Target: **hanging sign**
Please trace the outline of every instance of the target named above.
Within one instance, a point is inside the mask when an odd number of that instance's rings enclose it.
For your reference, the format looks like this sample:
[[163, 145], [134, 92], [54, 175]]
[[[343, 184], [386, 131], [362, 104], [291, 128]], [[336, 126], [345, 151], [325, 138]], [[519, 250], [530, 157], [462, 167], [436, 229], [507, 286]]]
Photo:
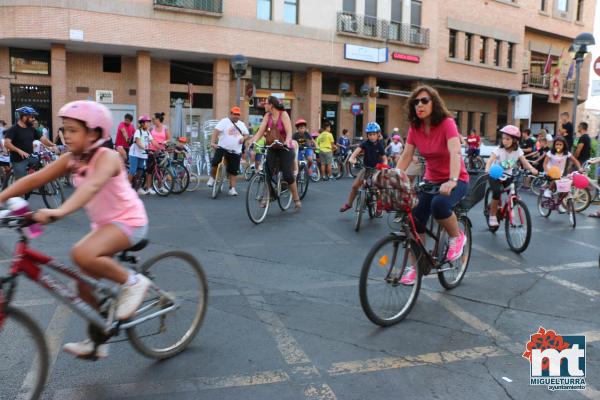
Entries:
[[352, 103], [351, 107], [350, 108], [351, 113], [355, 116], [361, 115], [363, 112], [363, 107], [362, 103]]

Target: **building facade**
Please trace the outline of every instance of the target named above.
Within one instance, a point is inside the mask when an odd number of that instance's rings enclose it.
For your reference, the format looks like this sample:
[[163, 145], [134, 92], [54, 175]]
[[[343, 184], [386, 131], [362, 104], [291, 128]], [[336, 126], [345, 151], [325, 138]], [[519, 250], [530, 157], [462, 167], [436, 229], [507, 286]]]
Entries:
[[[13, 121], [14, 109], [28, 103], [42, 110], [40, 118], [55, 130], [61, 125], [56, 113], [63, 104], [74, 99], [92, 99], [105, 102], [118, 118], [127, 111], [137, 115], [163, 111], [172, 118], [176, 99], [183, 98], [186, 122], [191, 114], [193, 130], [207, 120], [226, 116], [231, 105], [236, 103], [236, 81], [229, 61], [234, 54], [244, 54], [250, 64], [240, 83], [244, 118], [256, 127], [263, 116], [263, 100], [271, 94], [280, 97], [293, 118], [306, 118], [312, 131], [318, 129], [324, 119], [332, 121], [336, 133], [345, 128], [358, 137], [367, 121], [376, 120], [388, 131], [397, 126], [406, 133], [405, 93], [423, 82], [438, 88], [464, 135], [471, 127], [494, 139], [498, 126], [511, 122], [556, 129], [560, 112], [573, 110], [573, 82], [567, 51], [576, 34], [593, 31], [595, 0], [164, 0], [92, 1], [62, 0], [0, 0], [0, 120]], [[531, 93], [533, 97], [531, 121], [513, 121], [514, 93]], [[547, 102], [552, 76], [545, 71], [548, 60], [555, 68], [560, 67], [561, 99], [557, 105]], [[583, 68], [579, 101], [584, 101], [587, 95], [589, 63], [587, 58]], [[194, 85], [190, 112], [187, 83]]]

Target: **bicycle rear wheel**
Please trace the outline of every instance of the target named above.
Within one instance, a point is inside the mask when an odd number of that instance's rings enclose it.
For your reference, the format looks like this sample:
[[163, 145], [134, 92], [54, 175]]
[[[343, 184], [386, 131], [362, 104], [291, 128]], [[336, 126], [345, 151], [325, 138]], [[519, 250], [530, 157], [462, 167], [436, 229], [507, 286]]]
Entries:
[[306, 196], [310, 180], [307, 168], [305, 165], [301, 165], [299, 171], [297, 178], [297, 185], [298, 189], [299, 197], [302, 200]]
[[265, 176], [263, 173], [255, 174], [251, 180], [246, 193], [246, 209], [248, 216], [253, 223], [258, 224], [262, 223], [266, 217], [270, 203], [270, 195]]
[[186, 190], [189, 185], [190, 181], [190, 177], [188, 169], [184, 165], [180, 163], [173, 163], [171, 167], [172, 173], [175, 178], [173, 184], [173, 188], [172, 192], [175, 194], [180, 194], [186, 191]]
[[169, 195], [172, 191], [175, 179], [169, 171], [161, 169], [156, 169], [152, 176], [152, 186], [157, 195], [164, 197]]
[[384, 327], [398, 323], [407, 316], [415, 303], [420, 289], [422, 276], [420, 268], [416, 267], [416, 276], [412, 285], [406, 285], [399, 282], [412, 263], [419, 264], [420, 251], [415, 243], [405, 237], [392, 234], [381, 239], [372, 247], [363, 263], [359, 284], [360, 303], [365, 314], [371, 322]]
[[[156, 359], [163, 359], [171, 357], [183, 351], [194, 338], [198, 331], [205, 315], [208, 295], [208, 289], [206, 279], [200, 263], [190, 254], [180, 251], [171, 251], [155, 256], [148, 260], [139, 267], [139, 272], [151, 279], [154, 285], [149, 289], [141, 308], [137, 312], [135, 318], [142, 318], [174, 305], [166, 294], [173, 297], [179, 307], [158, 317], [150, 319], [127, 330], [127, 334], [133, 347], [142, 354], [148, 357]], [[155, 287], [161, 288], [159, 292]]]
[[201, 183], [200, 178], [200, 176], [195, 172], [190, 172], [189, 184], [186, 190], [186, 191], [191, 192], [198, 190], [199, 187]]
[[278, 175], [277, 183], [278, 189], [278, 194], [277, 199], [280, 209], [284, 211], [288, 210], [291, 205], [292, 201], [292, 196], [291, 191], [288, 184], [283, 179], [281, 171]]
[[310, 178], [313, 182], [317, 182], [321, 179], [321, 175], [320, 170], [316, 162], [314, 160], [309, 168], [309, 174]]
[[21, 310], [8, 306], [4, 311], [4, 321], [0, 329], [0, 348], [2, 352], [0, 367], [0, 379], [2, 383], [2, 398], [19, 399], [36, 399], [40, 397], [47, 379], [49, 364], [49, 351], [42, 331], [35, 321]]
[[507, 213], [505, 224], [506, 237], [510, 248], [516, 253], [520, 253], [526, 250], [530, 242], [532, 230], [531, 219], [529, 211], [526, 204], [521, 199], [514, 199], [512, 210], [509, 206]]
[[221, 162], [217, 167], [217, 170], [215, 176], [215, 181], [213, 184], [211, 196], [214, 199], [216, 199], [218, 195], [221, 191], [221, 189], [223, 182], [222, 171], [224, 170], [224, 166]]
[[548, 218], [552, 211], [550, 208], [546, 207], [546, 203], [551, 202], [552, 200], [543, 196], [543, 192], [538, 194], [537, 205], [538, 211], [541, 216]]
[[[455, 261], [445, 264], [441, 269], [443, 270], [438, 273], [438, 279], [441, 285], [446, 289], [450, 290], [458, 286], [464, 277], [470, 261], [472, 240], [471, 225], [470, 220], [465, 216], [460, 216], [458, 219], [459, 228], [465, 233], [466, 241], [462, 256]], [[440, 239], [441, 243], [447, 243], [447, 233], [444, 230], [441, 238]], [[447, 250], [447, 244], [445, 246], [441, 246], [444, 250], [440, 257], [445, 257]]]
[[42, 197], [44, 202], [47, 207], [51, 209], [55, 209], [60, 207], [64, 201], [64, 193], [62, 187], [59, 182], [55, 180], [47, 183], [41, 188]]

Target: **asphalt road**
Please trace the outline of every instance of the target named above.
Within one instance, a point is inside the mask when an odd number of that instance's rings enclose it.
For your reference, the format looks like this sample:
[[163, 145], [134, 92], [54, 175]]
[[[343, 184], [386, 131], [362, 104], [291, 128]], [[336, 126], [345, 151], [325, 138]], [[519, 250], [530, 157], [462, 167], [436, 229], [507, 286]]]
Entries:
[[[209, 279], [209, 307], [202, 329], [187, 351], [172, 359], [157, 363], [135, 352], [122, 335], [112, 341], [109, 358], [98, 362], [80, 361], [59, 350], [64, 342], [82, 339], [86, 328], [81, 319], [40, 289], [22, 279], [16, 302], [44, 328], [52, 353], [52, 366], [44, 398], [49, 399], [389, 399], [600, 399], [600, 271], [598, 267], [600, 221], [580, 216], [576, 230], [569, 229], [566, 215], [552, 214], [548, 220], [538, 216], [532, 195], [524, 194], [532, 213], [534, 230], [531, 245], [522, 256], [509, 251], [502, 229], [495, 235], [486, 230], [480, 205], [472, 210], [474, 241], [473, 253], [466, 277], [458, 288], [446, 292], [434, 277], [424, 278], [424, 287], [409, 317], [398, 325], [383, 329], [372, 324], [363, 314], [358, 297], [358, 278], [364, 257], [374, 242], [389, 232], [384, 220], [367, 221], [360, 233], [353, 232], [353, 213], [338, 213], [352, 182], [347, 179], [311, 185], [301, 213], [284, 212], [273, 206], [265, 222], [257, 227], [248, 220], [244, 206], [245, 182], [239, 185], [240, 196], [211, 200], [207, 188], [180, 196], [144, 198], [151, 220], [150, 246], [140, 253], [143, 258], [173, 248], [189, 251], [201, 261]], [[564, 335], [585, 333], [587, 338], [586, 363], [587, 391], [551, 392], [546, 386], [529, 386], [530, 363], [521, 357], [528, 339], [541, 326]], [[89, 229], [85, 217], [81, 213], [48, 227], [44, 236], [34, 241], [34, 247], [66, 261], [69, 247]], [[30, 360], [10, 369], [0, 367], [0, 399], [15, 398], [1, 382], [24, 380]], [[10, 247], [15, 235], [0, 231], [1, 244]], [[5, 271], [6, 261], [0, 264], [0, 272]]]

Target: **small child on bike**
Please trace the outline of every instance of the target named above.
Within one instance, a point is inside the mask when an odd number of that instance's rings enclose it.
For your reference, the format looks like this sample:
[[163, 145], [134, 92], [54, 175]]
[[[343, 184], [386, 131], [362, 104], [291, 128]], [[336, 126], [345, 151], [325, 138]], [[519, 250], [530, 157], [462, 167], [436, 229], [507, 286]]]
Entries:
[[[561, 136], [557, 136], [554, 140], [552, 148], [546, 155], [543, 166], [544, 170], [549, 177], [554, 180], [559, 179], [564, 175], [566, 171], [567, 161], [571, 161], [581, 173], [582, 171], [582, 167], [578, 160], [568, 151], [568, 145], [566, 139]], [[556, 188], [556, 184], [553, 180], [549, 187], [544, 192], [544, 197], [551, 198], [553, 192]], [[553, 167], [557, 167], [560, 173], [560, 176], [553, 177], [550, 171]]]
[[398, 161], [403, 150], [403, 144], [402, 144], [400, 135], [395, 134], [392, 138], [392, 142], [386, 147], [386, 153], [389, 152], [391, 158], [394, 166], [396, 165]]
[[[492, 151], [485, 168], [486, 173], [489, 173], [491, 167], [496, 164], [501, 166], [505, 172], [513, 170], [519, 162], [523, 168], [527, 169], [537, 176], [538, 171], [531, 165], [525, 157], [523, 150], [519, 146], [521, 135], [520, 129], [512, 125], [507, 125], [500, 130], [502, 137], [502, 142], [500, 146]], [[501, 194], [504, 189], [509, 186], [512, 181], [510, 178], [503, 181], [489, 177], [489, 185], [492, 191], [492, 200], [490, 203], [490, 212], [488, 224], [491, 228], [499, 226], [497, 215], [498, 206]]]
[[350, 148], [351, 142], [350, 138], [348, 136], [348, 129], [343, 128], [341, 136], [340, 136], [337, 141], [338, 149], [338, 153], [341, 155], [345, 157], [347, 154]]
[[470, 157], [476, 157], [480, 155], [481, 139], [475, 128], [472, 128], [466, 140], [468, 148], [467, 149], [467, 155]]
[[[376, 168], [378, 163], [382, 163], [387, 164], [387, 159], [384, 147], [379, 138], [381, 131], [380, 125], [375, 122], [369, 122], [366, 127], [367, 139], [360, 144], [352, 154], [349, 159], [350, 163], [355, 164], [357, 156], [363, 153], [364, 167], [373, 169]], [[359, 173], [352, 186], [347, 202], [340, 208], [340, 212], [345, 212], [351, 208], [357, 193], [361, 186], [363, 185], [366, 171], [366, 169], [362, 169]]]
[[[148, 219], [144, 205], [129, 183], [122, 159], [116, 151], [101, 147], [110, 136], [113, 120], [110, 112], [105, 106], [95, 102], [82, 100], [69, 103], [60, 108], [58, 116], [63, 118], [64, 136], [70, 151], [42, 169], [19, 180], [0, 193], [0, 202], [4, 202], [13, 197], [20, 196], [72, 172], [76, 190], [58, 209], [40, 209], [33, 214], [33, 219], [42, 224], [47, 224], [84, 208], [91, 222], [91, 231], [74, 245], [71, 251], [71, 259], [85, 273], [97, 279], [108, 279], [120, 285], [121, 289], [116, 308], [116, 320], [125, 320], [133, 316], [141, 304], [151, 281], [143, 275], [126, 270], [113, 259], [114, 254], [131, 247], [145, 239], [148, 229]], [[64, 344], [63, 349], [77, 356], [84, 356], [93, 352], [94, 344], [89, 339], [81, 342]], [[91, 306], [98, 308], [97, 299], [91, 293], [91, 288], [84, 284], [79, 285], [79, 296]], [[98, 347], [96, 356], [107, 357], [107, 344]]]

